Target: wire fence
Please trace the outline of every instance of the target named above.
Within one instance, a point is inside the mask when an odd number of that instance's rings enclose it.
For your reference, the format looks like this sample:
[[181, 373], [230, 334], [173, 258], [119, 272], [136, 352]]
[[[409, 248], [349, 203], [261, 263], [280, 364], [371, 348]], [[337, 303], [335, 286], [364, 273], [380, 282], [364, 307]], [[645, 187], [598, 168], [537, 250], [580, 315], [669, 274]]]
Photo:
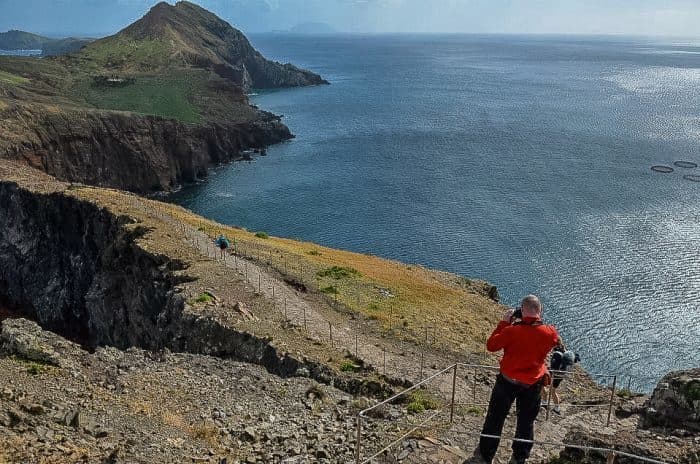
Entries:
[[[431, 325], [420, 327], [420, 340], [417, 344], [418, 352], [415, 357], [408, 360], [402, 359], [383, 345], [365, 336], [374, 330], [352, 331], [346, 326], [339, 327], [299, 302], [298, 292], [314, 291], [323, 296], [328, 304], [338, 311], [352, 311], [338, 300], [339, 291], [330, 292], [322, 287], [317, 268], [307, 264], [299, 257], [253, 243], [234, 240], [231, 249], [221, 250], [215, 243], [215, 238], [208, 235], [206, 225], [192, 226], [176, 219], [157, 203], [153, 209], [148, 208], [138, 199], [134, 199], [134, 206], [169, 223], [182, 233], [186, 243], [209, 258], [220, 261], [238, 274], [247, 285], [251, 285], [256, 293], [266, 295], [279, 315], [283, 327], [302, 330], [327, 342], [329, 346], [345, 351], [384, 376], [416, 382], [412, 387], [359, 413], [357, 419], [356, 463], [367, 463], [399, 443], [418, 429], [449, 430], [462, 418], [484, 411], [487, 405], [483, 399], [489, 396], [492, 380], [498, 370], [495, 366], [457, 363], [441, 370], [429, 358], [429, 351], [436, 346], [438, 328]], [[575, 399], [561, 405], [569, 410], [579, 409], [595, 411], [590, 417], [608, 427], [614, 418], [612, 414], [619, 390], [632, 390], [636, 383], [631, 377], [623, 378], [613, 374], [598, 374], [575, 370], [559, 373], [571, 386], [592, 382], [599, 387], [588, 390], [597, 392], [596, 396], [583, 397], [575, 394]], [[373, 411], [429, 385], [431, 394], [436, 395], [441, 405], [449, 405], [449, 410], [438, 408], [426, 414], [403, 416], [402, 421], [373, 418], [367, 415]], [[361, 459], [363, 448], [362, 431], [364, 421], [385, 421], [394, 430], [403, 429], [403, 433], [394, 433], [398, 436]], [[585, 453], [601, 453], [605, 456], [624, 456], [644, 462], [663, 463], [655, 460], [631, 455], [619, 450], [597, 448], [580, 444], [551, 443], [536, 440], [532, 443], [543, 450], [577, 449]], [[403, 329], [390, 306], [387, 331], [395, 335]], [[544, 420], [550, 420], [552, 395], [549, 389], [544, 397]], [[478, 439], [481, 434], [471, 429], [462, 428], [458, 433]], [[365, 296], [358, 293], [355, 297], [360, 305]], [[418, 330], [414, 327], [411, 333], [415, 336]], [[518, 440], [502, 437], [506, 441]]]
[[[482, 408], [488, 405], [477, 402], [476, 388], [480, 372], [493, 372], [498, 369], [493, 366], [459, 363], [455, 363], [424, 379], [420, 382], [389, 398], [359, 412], [356, 418], [356, 431], [355, 464], [361, 464], [378, 462], [408, 437], [438, 432], [450, 432], [452, 436], [470, 439], [475, 448], [479, 438], [492, 438], [507, 442], [533, 443], [533, 454], [544, 460], [556, 458], [563, 451], [576, 453], [583, 463], [593, 456], [605, 459], [607, 463], [614, 463], [617, 457], [624, 457], [642, 463], [668, 464], [663, 461], [630, 453], [623, 450], [596, 446], [585, 443], [568, 443], [549, 440], [526, 440], [505, 435], [495, 436], [480, 433], [481, 415], [473, 416], [474, 411], [485, 412]], [[602, 424], [610, 425], [610, 416], [616, 392], [616, 375], [606, 375], [611, 381], [608, 403], [596, 404], [598, 411], [588, 416], [589, 418], [599, 414]], [[380, 422], [386, 441], [378, 443], [370, 439], [364, 431], [370, 422]], [[431, 405], [428, 409], [412, 415], [411, 408], [421, 399]], [[578, 381], [576, 373], [562, 373], [570, 383]], [[544, 405], [545, 412], [549, 411], [551, 395], [545, 394], [547, 399]], [[424, 398], [428, 393], [434, 396], [428, 401]], [[473, 375], [464, 377], [462, 370]], [[459, 399], [467, 397], [472, 399], [465, 402]], [[472, 395], [463, 395], [470, 390]]]

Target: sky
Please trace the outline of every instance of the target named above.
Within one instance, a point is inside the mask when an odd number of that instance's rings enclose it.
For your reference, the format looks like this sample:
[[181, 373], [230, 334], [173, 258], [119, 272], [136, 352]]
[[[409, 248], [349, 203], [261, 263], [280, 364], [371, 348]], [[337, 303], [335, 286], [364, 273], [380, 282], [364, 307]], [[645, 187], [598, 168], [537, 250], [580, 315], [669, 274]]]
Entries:
[[[339, 32], [377, 33], [388, 32], [423, 33], [461, 33], [611, 34], [696, 37], [700, 35], [700, 0], [192, 0], [211, 10], [245, 32], [259, 32], [288, 30], [300, 24], [323, 23], [327, 29]], [[57, 36], [75, 35], [86, 36], [101, 36], [113, 33], [137, 19], [155, 4], [157, 0], [0, 0], [0, 30], [17, 29]]]

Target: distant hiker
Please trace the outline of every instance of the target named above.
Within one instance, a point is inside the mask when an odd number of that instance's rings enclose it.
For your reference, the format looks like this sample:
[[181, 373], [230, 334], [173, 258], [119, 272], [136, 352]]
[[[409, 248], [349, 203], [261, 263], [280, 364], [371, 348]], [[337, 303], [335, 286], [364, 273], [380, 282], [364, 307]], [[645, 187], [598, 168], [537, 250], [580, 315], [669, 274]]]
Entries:
[[221, 259], [224, 259], [225, 254], [225, 250], [229, 248], [230, 244], [229, 240], [223, 235], [219, 235], [215, 242], [217, 247], [220, 249], [220, 255]]
[[[491, 463], [496, 453], [499, 443], [501, 435], [504, 423], [513, 403], [516, 402], [517, 422], [515, 439], [534, 440], [534, 423], [541, 406], [541, 393], [543, 385], [549, 383], [549, 376], [545, 362], [550, 351], [561, 342], [555, 327], [542, 323], [542, 306], [537, 295], [528, 295], [522, 299], [520, 307], [516, 311], [508, 310], [488, 340], [486, 347], [491, 352], [504, 351], [496, 381], [489, 403], [487, 415], [483, 426], [481, 439], [473, 457], [464, 464]], [[533, 443], [514, 441], [512, 445], [512, 453], [511, 464], [524, 464], [529, 457]]]
[[552, 372], [552, 378], [551, 395], [554, 405], [552, 411], [558, 414], [561, 414], [560, 405], [560, 399], [557, 390], [562, 381], [566, 377], [567, 372], [571, 370], [575, 363], [581, 362], [579, 355], [570, 350], [566, 350], [566, 348], [563, 344], [556, 347], [552, 354], [550, 365], [550, 369]]

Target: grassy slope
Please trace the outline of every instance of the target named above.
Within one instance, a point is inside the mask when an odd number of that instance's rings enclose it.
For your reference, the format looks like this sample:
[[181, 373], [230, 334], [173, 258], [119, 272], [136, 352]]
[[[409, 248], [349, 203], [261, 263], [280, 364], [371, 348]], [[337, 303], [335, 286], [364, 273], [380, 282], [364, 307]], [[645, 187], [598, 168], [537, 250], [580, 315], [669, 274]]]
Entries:
[[[179, 206], [152, 201], [153, 207], [164, 209], [181, 222], [203, 229], [213, 238], [223, 233], [242, 251], [272, 265], [276, 269], [315, 290], [333, 286], [338, 289], [337, 300], [347, 309], [377, 322], [388, 335], [409, 340], [423, 341], [425, 325], [434, 327], [445, 348], [462, 352], [482, 352], [486, 337], [491, 331], [501, 312], [501, 307], [476, 291], [469, 280], [456, 275], [358, 253], [328, 248], [311, 243], [276, 237], [258, 238], [255, 233], [207, 220]], [[101, 202], [119, 203], [126, 201], [112, 198], [121, 196], [120, 192], [86, 188], [78, 191]], [[329, 277], [319, 277], [318, 272], [334, 266], [347, 267], [358, 271], [359, 275], [336, 279]], [[387, 296], [386, 289], [394, 296]]]
[[202, 121], [202, 109], [196, 102], [202, 89], [205, 85], [206, 73], [202, 71], [184, 71], [160, 76], [139, 76], [134, 83], [123, 87], [96, 86], [89, 77], [77, 80], [73, 92], [75, 97], [83, 100], [90, 105], [102, 109], [129, 111], [149, 115], [153, 115], [175, 119], [188, 123], [198, 123]]
[[[178, 61], [170, 56], [170, 48], [160, 40], [131, 41], [117, 36], [106, 38], [86, 46], [79, 54], [53, 59], [42, 59], [18, 57], [0, 57], [0, 85], [24, 85], [23, 101], [38, 102], [44, 100], [47, 91], [66, 97], [77, 105], [100, 109], [126, 111], [169, 118], [195, 124], [225, 114], [232, 120], [245, 121], [255, 116], [246, 103], [226, 94], [212, 90], [210, 82], [214, 77], [206, 71], [178, 66]], [[121, 87], [112, 87], [94, 84], [94, 76], [134, 77], [134, 83]]]
[[14, 74], [0, 70], [0, 82], [16, 85], [19, 84], [26, 84], [30, 82], [30, 80], [24, 77]]

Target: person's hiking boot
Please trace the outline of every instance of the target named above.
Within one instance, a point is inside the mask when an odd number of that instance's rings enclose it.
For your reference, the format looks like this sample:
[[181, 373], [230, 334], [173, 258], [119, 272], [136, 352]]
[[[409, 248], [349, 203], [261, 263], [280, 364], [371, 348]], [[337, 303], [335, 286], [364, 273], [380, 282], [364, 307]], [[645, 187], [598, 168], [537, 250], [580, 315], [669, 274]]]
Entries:
[[558, 405], [553, 407], [552, 412], [556, 413], [557, 415], [561, 415], [562, 413], [560, 407]]

